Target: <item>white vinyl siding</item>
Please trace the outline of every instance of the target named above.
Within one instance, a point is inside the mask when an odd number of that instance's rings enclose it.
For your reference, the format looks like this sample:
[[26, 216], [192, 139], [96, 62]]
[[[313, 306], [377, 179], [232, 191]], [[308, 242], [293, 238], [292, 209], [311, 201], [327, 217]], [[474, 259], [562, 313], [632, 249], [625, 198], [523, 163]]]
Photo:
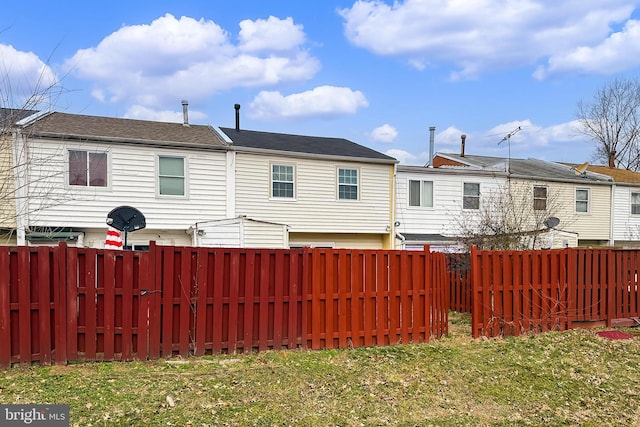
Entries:
[[[226, 190], [225, 153], [216, 151], [194, 151], [184, 156], [184, 150], [155, 149], [139, 146], [114, 145], [106, 146], [104, 151], [108, 151], [110, 160], [110, 191], [91, 192], [85, 187], [66, 186], [64, 153], [68, 148], [56, 141], [36, 140], [32, 141], [33, 153], [38, 153], [41, 159], [62, 159], [57, 162], [32, 161], [30, 194], [29, 221], [31, 226], [68, 226], [106, 229], [106, 216], [113, 208], [124, 205], [132, 206], [140, 210], [147, 218], [147, 228], [177, 229], [188, 238], [185, 231], [191, 224], [204, 219], [220, 219], [225, 217]], [[189, 179], [188, 204], [183, 197], [158, 197], [158, 156], [173, 157], [183, 157], [185, 161], [185, 171]], [[81, 148], [71, 144], [68, 149], [75, 150]]]
[[636, 215], [640, 214], [640, 192], [631, 192], [631, 213], [632, 215]]
[[271, 164], [290, 164], [290, 159], [283, 157], [269, 158], [263, 155], [247, 153], [236, 153], [236, 214], [260, 220], [265, 220], [289, 225], [291, 232], [380, 233], [387, 233], [386, 227], [391, 224], [390, 213], [391, 164], [358, 164], [355, 168], [358, 172], [359, 183], [358, 194], [358, 203], [345, 203], [337, 197], [338, 177], [337, 169], [346, 167], [329, 160], [306, 158], [295, 159], [295, 192], [296, 202], [271, 198], [270, 182]]

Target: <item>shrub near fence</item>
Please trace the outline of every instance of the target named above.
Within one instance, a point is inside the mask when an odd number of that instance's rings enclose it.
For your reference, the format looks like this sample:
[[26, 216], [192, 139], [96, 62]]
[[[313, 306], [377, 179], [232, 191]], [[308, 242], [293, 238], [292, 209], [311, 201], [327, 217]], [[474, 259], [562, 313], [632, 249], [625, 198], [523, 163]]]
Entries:
[[575, 249], [524, 251], [481, 251], [471, 248], [471, 261], [473, 305], [472, 312], [472, 333], [474, 337], [482, 336], [517, 335], [528, 332], [571, 329], [587, 322], [603, 322], [610, 327], [616, 319], [640, 317], [640, 293], [638, 288], [639, 250], [601, 249]]
[[444, 255], [430, 252], [307, 249], [303, 250], [198, 248], [157, 246], [152, 241], [149, 252], [115, 251], [68, 247], [64, 244], [54, 247], [0, 247], [0, 341], [0, 365], [7, 366], [13, 363], [65, 363], [71, 360], [128, 360], [287, 348], [330, 348], [428, 341], [446, 334], [448, 329], [448, 292]]

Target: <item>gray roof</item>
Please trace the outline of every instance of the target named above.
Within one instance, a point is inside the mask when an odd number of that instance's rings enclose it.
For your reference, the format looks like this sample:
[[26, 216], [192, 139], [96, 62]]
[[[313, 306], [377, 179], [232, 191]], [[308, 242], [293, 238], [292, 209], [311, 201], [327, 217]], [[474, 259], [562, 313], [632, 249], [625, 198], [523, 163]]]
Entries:
[[455, 243], [458, 241], [453, 237], [449, 237], [438, 234], [416, 233], [399, 233], [405, 240], [405, 242], [414, 243]]
[[256, 149], [308, 154], [312, 155], [333, 156], [378, 160], [390, 163], [396, 163], [395, 159], [382, 153], [342, 138], [320, 137], [264, 132], [222, 127], [220, 128], [233, 142], [233, 146]]
[[25, 126], [25, 131], [32, 135], [70, 140], [82, 140], [148, 144], [155, 145], [178, 147], [209, 148], [222, 148], [227, 146], [210, 126], [200, 125], [193, 125], [185, 126], [181, 123], [173, 123], [117, 118], [53, 112]]
[[15, 124], [19, 121], [37, 112], [37, 110], [4, 108], [0, 108], [0, 131], [6, 130]]
[[576, 173], [575, 168], [562, 164], [543, 160], [530, 158], [525, 159], [470, 155], [460, 156], [459, 154], [439, 153], [436, 155], [450, 159], [463, 164], [468, 167], [486, 170], [496, 170], [508, 171], [511, 176], [519, 178], [533, 178], [551, 181], [573, 182], [610, 183], [613, 181], [611, 177], [601, 174], [588, 171], [582, 174]]

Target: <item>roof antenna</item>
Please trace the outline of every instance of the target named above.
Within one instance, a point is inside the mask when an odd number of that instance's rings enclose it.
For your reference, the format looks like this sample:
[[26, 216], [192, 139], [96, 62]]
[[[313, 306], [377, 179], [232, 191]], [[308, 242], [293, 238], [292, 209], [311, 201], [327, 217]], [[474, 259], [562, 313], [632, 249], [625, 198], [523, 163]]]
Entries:
[[508, 144], [508, 152], [507, 165], [506, 172], [510, 173], [510, 160], [511, 156], [510, 151], [510, 138], [521, 130], [520, 126], [517, 127], [517, 128], [507, 134], [498, 144], [499, 145], [506, 141]]

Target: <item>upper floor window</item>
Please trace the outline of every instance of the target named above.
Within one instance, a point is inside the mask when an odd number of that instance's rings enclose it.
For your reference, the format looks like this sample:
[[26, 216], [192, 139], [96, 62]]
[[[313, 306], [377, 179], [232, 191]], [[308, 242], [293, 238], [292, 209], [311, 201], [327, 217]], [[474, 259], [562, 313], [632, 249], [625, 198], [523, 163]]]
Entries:
[[342, 168], [338, 168], [338, 198], [341, 200], [358, 200], [358, 169]]
[[283, 165], [273, 164], [271, 177], [272, 187], [272, 197], [277, 198], [294, 198], [294, 167], [290, 165]]
[[409, 206], [433, 207], [433, 182], [429, 181], [409, 180]]
[[69, 150], [68, 154], [69, 176], [69, 185], [78, 186], [106, 187], [108, 183], [107, 174], [107, 153], [101, 152], [93, 152], [77, 150]]
[[159, 156], [158, 161], [159, 195], [183, 196], [186, 194], [185, 189], [185, 159], [182, 157]]
[[576, 204], [576, 212], [583, 213], [589, 212], [589, 190], [585, 189], [577, 188], [576, 191], [576, 198], [575, 196]]
[[480, 183], [463, 183], [463, 209], [479, 209], [480, 205]]
[[631, 214], [640, 214], [640, 192], [632, 192], [631, 195]]
[[533, 186], [533, 206], [534, 210], [538, 210], [547, 211], [547, 201], [548, 193], [547, 195], [548, 190], [546, 186]]

